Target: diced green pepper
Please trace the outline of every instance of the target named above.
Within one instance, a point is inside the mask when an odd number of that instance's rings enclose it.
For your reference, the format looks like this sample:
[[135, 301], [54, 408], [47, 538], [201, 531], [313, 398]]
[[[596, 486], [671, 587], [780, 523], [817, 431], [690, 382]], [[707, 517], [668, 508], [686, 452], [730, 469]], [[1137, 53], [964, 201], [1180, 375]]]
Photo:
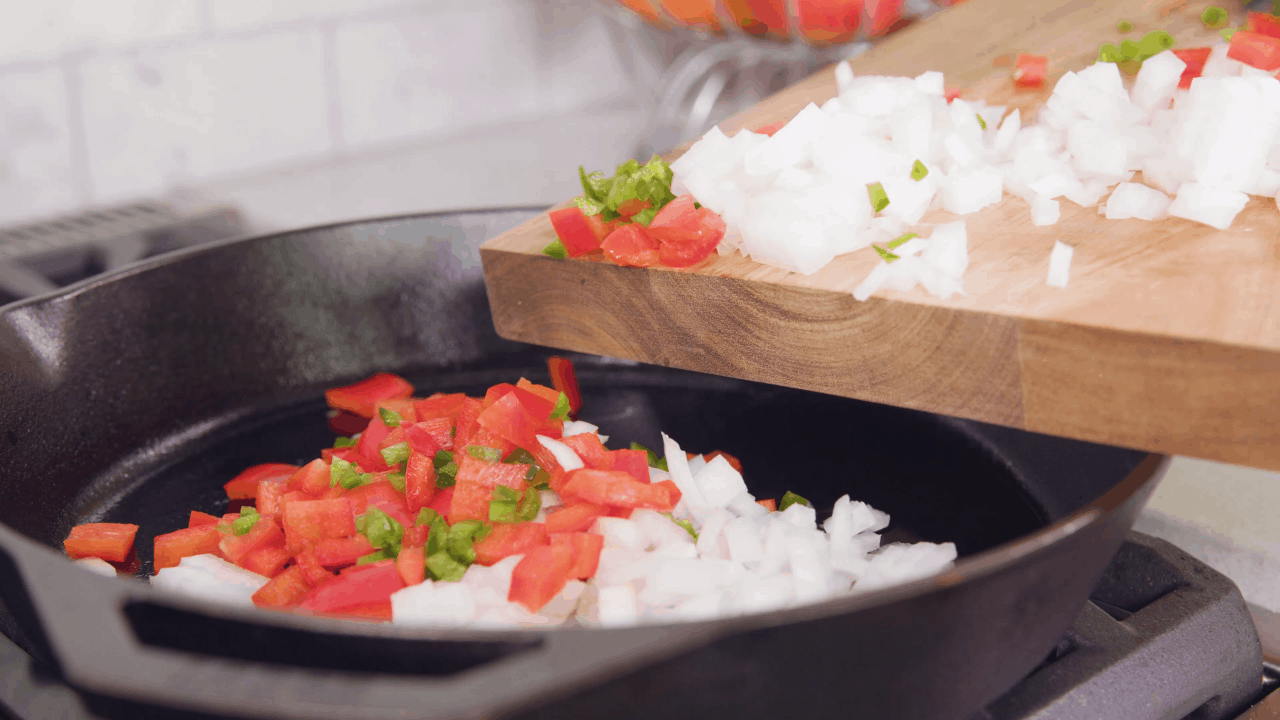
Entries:
[[875, 212], [880, 212], [891, 203], [881, 183], [877, 182], [867, 185], [868, 194], [872, 205]]
[[778, 506], [778, 511], [783, 511], [792, 505], [798, 503], [805, 506], [811, 506], [810, 502], [805, 498], [788, 490], [783, 496]]

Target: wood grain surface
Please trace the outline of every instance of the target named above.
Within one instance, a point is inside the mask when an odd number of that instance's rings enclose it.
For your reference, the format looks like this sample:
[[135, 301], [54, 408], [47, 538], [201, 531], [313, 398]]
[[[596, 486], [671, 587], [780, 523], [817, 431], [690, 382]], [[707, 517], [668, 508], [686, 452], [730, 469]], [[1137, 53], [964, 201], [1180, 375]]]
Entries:
[[[1026, 202], [1007, 193], [1003, 203], [965, 217], [971, 247], [965, 297], [941, 300], [922, 291], [884, 291], [862, 304], [850, 293], [880, 259], [869, 249], [842, 256], [808, 277], [755, 263], [739, 255], [715, 256], [686, 271], [624, 268], [587, 260], [553, 260], [539, 254], [555, 235], [545, 214], [485, 244], [481, 252], [496, 328], [504, 338], [796, 387], [1081, 439], [1280, 470], [1280, 319], [1275, 303], [1280, 290], [1280, 216], [1272, 199], [1254, 198], [1226, 232], [1181, 219], [1109, 221], [1064, 199], [1058, 225], [1033, 227]], [[1100, 45], [1164, 28], [1185, 48], [1217, 39], [1217, 31], [1203, 27], [1198, 16], [1211, 2], [1152, 0], [969, 0], [887, 38], [852, 63], [855, 74], [908, 75], [942, 69], [949, 85], [964, 88], [966, 96], [1036, 111], [1061, 73], [1090, 65]], [[808, 102], [820, 103], [836, 94], [830, 67], [720, 125], [727, 133], [792, 117]], [[1022, 51], [1050, 56], [1050, 79], [1044, 92], [1014, 92], [1010, 78], [1012, 55]], [[1068, 288], [1045, 286], [1049, 251], [1057, 239], [1076, 247]], [[952, 221], [958, 217], [937, 209], [924, 216], [924, 224]], [[1236, 24], [1243, 21], [1244, 9], [1238, 1], [1224, 3]], [[1137, 26], [1124, 36], [1115, 28], [1122, 19]]]

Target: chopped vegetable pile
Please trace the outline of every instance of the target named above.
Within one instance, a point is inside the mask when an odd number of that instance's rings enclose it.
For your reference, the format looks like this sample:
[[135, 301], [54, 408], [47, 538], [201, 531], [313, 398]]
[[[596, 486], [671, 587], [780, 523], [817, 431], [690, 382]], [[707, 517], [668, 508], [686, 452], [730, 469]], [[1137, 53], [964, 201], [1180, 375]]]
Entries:
[[[410, 383], [386, 373], [325, 393], [331, 408], [366, 424], [354, 437], [341, 437], [317, 459], [301, 466], [273, 463], [250, 467], [224, 485], [229, 500], [245, 502], [239, 511], [217, 516], [193, 510], [186, 527], [155, 536], [153, 586], [232, 602], [297, 613], [423, 624], [558, 625], [572, 617], [583, 625], [616, 626], [652, 619], [690, 619], [770, 609], [922, 577], [946, 568], [955, 557], [954, 544], [880, 545], [878, 531], [889, 523], [886, 515], [843, 497], [820, 531], [810, 501], [789, 491], [777, 503], [748, 494], [738, 459], [721, 452], [694, 456], [664, 436], [664, 457], [638, 444], [611, 450], [592, 424], [570, 419], [581, 400], [571, 362], [551, 359], [552, 388], [527, 381], [495, 385], [482, 398], [442, 393], [415, 399]], [[138, 526], [100, 523], [76, 526], [64, 543], [67, 553], [95, 571], [113, 574], [112, 565], [129, 557]]]
[[[1181, 218], [1226, 230], [1252, 196], [1276, 197], [1280, 190], [1280, 18], [1268, 13], [1250, 12], [1243, 27], [1230, 28], [1231, 12], [1211, 6], [1200, 17], [1205, 26], [1222, 30], [1223, 44], [1178, 49], [1171, 34], [1160, 29], [1103, 44], [1091, 68], [1062, 74], [1033, 126], [1018, 111], [960, 98], [960, 90], [946, 88], [941, 72], [927, 72], [915, 78], [855, 76], [846, 62], [836, 65], [837, 96], [819, 107], [810, 103], [788, 122], [730, 136], [713, 127], [671, 166], [672, 188], [691, 242], [695, 228], [703, 230], [697, 249], [680, 255], [689, 265], [716, 251], [727, 256], [736, 251], [761, 263], [808, 275], [826, 267], [836, 256], [871, 247], [883, 261], [853, 291], [862, 301], [881, 289], [910, 290], [918, 285], [943, 299], [964, 291], [967, 245], [964, 224], [920, 225], [923, 213], [934, 208], [965, 216], [1005, 200], [1005, 190], [1027, 202], [1033, 226], [1055, 225], [1061, 216], [1061, 197], [1081, 207], [1095, 207], [1109, 220]], [[611, 181], [584, 175], [584, 194], [576, 207], [601, 212], [598, 222], [575, 215], [553, 221], [560, 236], [582, 236], [569, 257], [599, 248], [617, 264], [686, 266], [662, 258], [661, 211], [648, 228], [599, 229], [612, 217], [591, 184]], [[1010, 81], [1018, 91], [1046, 88], [1050, 69], [1047, 57], [1021, 54], [1012, 65]], [[1072, 248], [1046, 248], [1049, 286], [1065, 287]], [[634, 163], [619, 168], [619, 177], [629, 178], [641, 169]], [[1116, 28], [1121, 35], [1136, 30], [1133, 22], [1123, 21]]]

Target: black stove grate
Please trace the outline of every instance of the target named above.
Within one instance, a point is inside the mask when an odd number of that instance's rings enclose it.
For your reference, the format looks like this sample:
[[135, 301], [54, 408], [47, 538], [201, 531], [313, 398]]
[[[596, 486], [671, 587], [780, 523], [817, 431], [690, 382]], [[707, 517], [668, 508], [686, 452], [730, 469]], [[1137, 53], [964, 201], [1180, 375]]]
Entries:
[[[968, 720], [1230, 720], [1243, 717], [1247, 709], [1280, 686], [1280, 671], [1264, 666], [1257, 634], [1239, 591], [1229, 579], [1166, 542], [1133, 532], [1103, 577], [1089, 603], [1049, 658], [1011, 691]], [[97, 720], [76, 694], [33, 661], [4, 636], [0, 634], [0, 717], [4, 720]], [[146, 710], [131, 705], [123, 717], [136, 720], [147, 717]]]

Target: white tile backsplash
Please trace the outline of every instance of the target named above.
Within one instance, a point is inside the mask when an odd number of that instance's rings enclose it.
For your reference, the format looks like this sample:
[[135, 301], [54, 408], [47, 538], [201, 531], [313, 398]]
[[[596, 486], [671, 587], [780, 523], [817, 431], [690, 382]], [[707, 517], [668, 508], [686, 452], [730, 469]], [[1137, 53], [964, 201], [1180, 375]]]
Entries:
[[338, 28], [336, 46], [343, 139], [349, 148], [367, 147], [444, 134], [509, 119], [536, 115], [540, 110], [538, 79], [539, 61], [533, 38], [534, 18], [530, 6], [520, 2], [479, 0], [464, 7], [415, 12], [393, 19], [354, 23]]
[[93, 202], [101, 204], [158, 194], [173, 186], [197, 184], [209, 178], [261, 170], [283, 163], [325, 155], [330, 149], [322, 38], [318, 30], [302, 30], [285, 33], [192, 43], [192, 47], [111, 57], [86, 62], [81, 71], [87, 154]]
[[62, 68], [50, 67], [43, 70], [0, 75], [0, 223], [10, 223], [30, 218], [49, 215], [76, 207], [81, 202], [73, 172], [66, 78]]
[[135, 42], [180, 36], [197, 32], [202, 24], [202, 0], [40, 0], [33, 2], [2, 0], [0, 6], [0, 64], [17, 61], [30, 61], [69, 52], [105, 47], [113, 47]]
[[6, 112], [0, 132], [0, 222], [20, 221], [64, 210], [160, 195], [175, 186], [200, 187], [226, 179], [324, 163], [346, 163], [362, 153], [442, 141], [481, 129], [565, 115], [633, 91], [604, 25], [600, 0], [44, 0], [35, 3], [0, 0], [0, 107]]

